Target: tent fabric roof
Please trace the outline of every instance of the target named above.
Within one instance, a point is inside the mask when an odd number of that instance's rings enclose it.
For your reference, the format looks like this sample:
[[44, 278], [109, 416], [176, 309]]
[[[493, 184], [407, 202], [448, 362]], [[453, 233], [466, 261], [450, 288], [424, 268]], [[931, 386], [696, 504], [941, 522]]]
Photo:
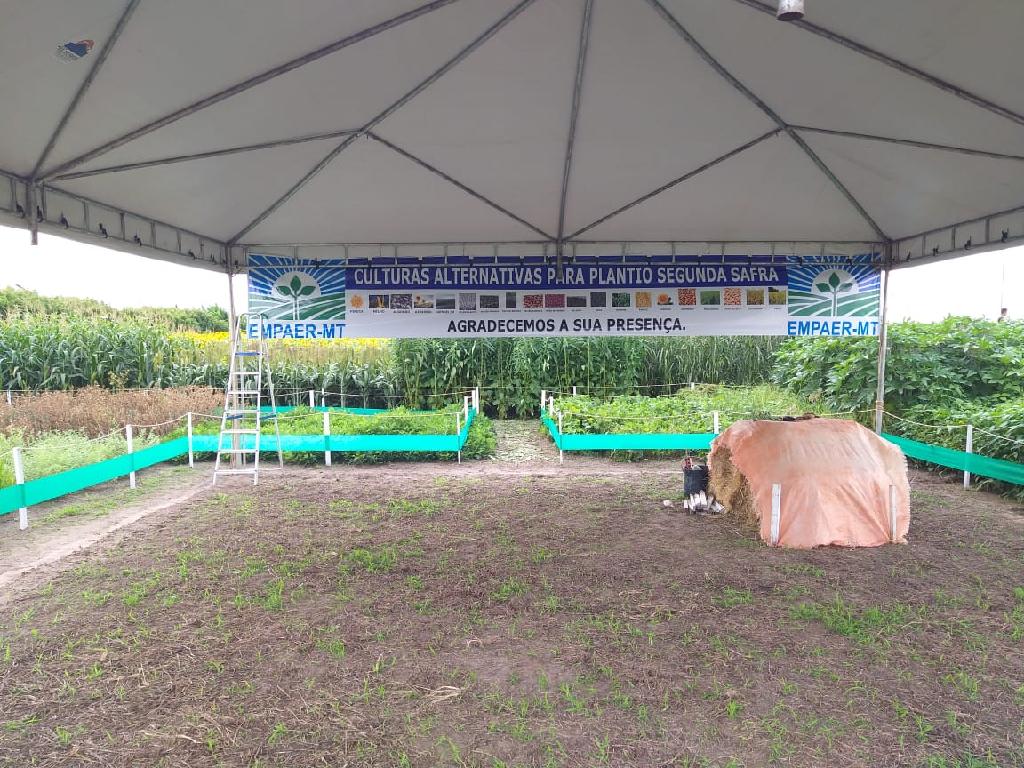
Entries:
[[40, 226], [90, 238], [102, 228], [129, 250], [151, 254], [209, 253], [217, 264], [228, 246], [288, 247], [306, 245], [433, 243], [631, 249], [642, 243], [818, 243], [831, 249], [896, 240], [896, 257], [915, 260], [1024, 238], [1024, 51], [1016, 40], [1024, 26], [1024, 4], [1016, 0], [857, 0], [808, 0], [804, 22], [779, 22], [769, 0], [366, 0], [279, 3], [262, 0], [91, 0], [41, 0], [8, 9], [0, 33], [0, 168], [10, 183], [0, 185], [0, 209], [12, 214], [41, 206]]

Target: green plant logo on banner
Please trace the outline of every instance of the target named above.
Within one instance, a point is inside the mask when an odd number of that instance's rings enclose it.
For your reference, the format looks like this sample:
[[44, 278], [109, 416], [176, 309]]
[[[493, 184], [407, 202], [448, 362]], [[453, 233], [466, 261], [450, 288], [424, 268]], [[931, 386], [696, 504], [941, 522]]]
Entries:
[[344, 269], [330, 264], [310, 262], [297, 264], [289, 259], [253, 255], [251, 259], [249, 274], [249, 311], [262, 313], [271, 321], [293, 322], [298, 321], [340, 321], [345, 319], [346, 302]]
[[848, 265], [822, 268], [821, 265], [789, 267], [789, 293], [788, 304], [790, 316], [867, 317], [876, 317], [879, 311], [880, 285], [878, 270], [868, 265]]

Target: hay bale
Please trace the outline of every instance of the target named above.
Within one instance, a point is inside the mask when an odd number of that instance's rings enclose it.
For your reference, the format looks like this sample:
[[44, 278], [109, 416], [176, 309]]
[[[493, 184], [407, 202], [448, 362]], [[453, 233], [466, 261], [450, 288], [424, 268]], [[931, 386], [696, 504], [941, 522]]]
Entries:
[[709, 490], [725, 507], [725, 515], [742, 527], [756, 534], [760, 525], [754, 498], [747, 480], [732, 461], [730, 449], [723, 445], [710, 454], [708, 463], [709, 477]]

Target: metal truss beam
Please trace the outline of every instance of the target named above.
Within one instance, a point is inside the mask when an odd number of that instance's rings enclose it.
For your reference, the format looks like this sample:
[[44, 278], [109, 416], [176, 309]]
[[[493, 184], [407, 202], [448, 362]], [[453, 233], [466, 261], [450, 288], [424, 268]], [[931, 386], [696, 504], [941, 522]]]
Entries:
[[323, 158], [273, 203], [228, 240], [229, 244], [234, 244], [264, 221], [284, 204], [361, 136], [367, 133], [443, 76], [498, 32], [536, 0], [521, 0], [516, 5], [474, 39], [451, 58], [414, 87], [367, 122], [356, 133], [349, 136]]
[[970, 156], [974, 156], [1005, 160], [1024, 161], [1024, 155], [1017, 155], [950, 145], [939, 144], [921, 141], [848, 131], [822, 128], [799, 125], [791, 125], [791, 129], [805, 133], [814, 133], [844, 137], [868, 141], [886, 143], [957, 153]]
[[75, 111], [98, 74], [120, 37], [130, 18], [141, 0], [129, 0], [111, 33], [67, 107], [41, 153], [31, 172], [30, 177], [34, 179], [38, 176], [39, 172]]
[[45, 172], [41, 177], [47, 180], [52, 178], [136, 139], [222, 101], [319, 59], [449, 5], [459, 0], [432, 0], [416, 8], [364, 29], [223, 89], [119, 136]]
[[341, 137], [357, 132], [354, 130], [337, 131], [269, 141], [255, 144], [243, 145], [196, 153], [171, 156], [149, 160], [110, 166], [77, 172], [71, 172], [54, 177], [52, 181], [65, 181], [90, 177], [98, 175], [136, 170], [149, 167], [166, 165], [279, 147]]
[[[795, 20], [788, 23], [840, 45], [903, 73], [923, 81], [960, 99], [1019, 124], [1024, 126], [1024, 115], [995, 103], [979, 95], [847, 37], [805, 20]], [[760, 0], [734, 0], [744, 5], [775, 17], [776, 7]]]
[[[193, 262], [204, 266], [221, 265], [227, 249], [223, 241], [164, 221], [50, 185], [33, 186], [28, 179], [0, 169], [0, 176], [6, 177], [11, 189], [11, 207], [0, 206], [0, 211], [6, 211], [22, 220], [25, 226], [34, 229], [42, 228], [58, 235], [66, 233], [83, 241], [87, 235], [89, 242], [135, 252], [150, 250], [168, 256], [178, 257], [186, 263]], [[58, 195], [70, 202], [76, 211], [52, 205], [53, 195]], [[126, 224], [128, 218], [141, 223], [138, 233], [129, 231]], [[164, 235], [173, 241], [173, 247], [162, 246], [159, 241], [166, 239], [157, 235]], [[30, 200], [30, 206], [18, 211], [23, 196]], [[37, 221], [35, 209], [37, 205], [44, 217], [41, 222]]]
[[782, 128], [776, 128], [741, 145], [664, 184], [653, 190], [618, 208], [577, 230], [567, 238], [572, 241], [577, 242], [576, 238], [580, 235], [618, 215], [696, 176], [782, 132]]
[[708, 51], [696, 39], [659, 0], [646, 0], [672, 29], [717, 73], [769, 117], [779, 128], [783, 130], [814, 164], [832, 183], [871, 227], [881, 241], [890, 239], [874, 219], [848, 189], [806, 142], [785, 120], [729, 71]]
[[893, 244], [893, 268], [943, 260], [972, 253], [998, 250], [1024, 244], [1024, 204], [1012, 208], [894, 239]]
[[547, 240], [553, 239], [550, 235], [521, 217], [424, 160], [371, 131], [366, 133], [370, 138], [443, 179], [459, 189], [534, 232]]
[[564, 159], [560, 196], [557, 231], [557, 241], [560, 258], [562, 245], [565, 238], [565, 222], [567, 198], [572, 170], [574, 146], [576, 134], [583, 80], [591, 31], [593, 10], [593, 0], [585, 0], [582, 16], [577, 51], [577, 56], [571, 106], [570, 122]]

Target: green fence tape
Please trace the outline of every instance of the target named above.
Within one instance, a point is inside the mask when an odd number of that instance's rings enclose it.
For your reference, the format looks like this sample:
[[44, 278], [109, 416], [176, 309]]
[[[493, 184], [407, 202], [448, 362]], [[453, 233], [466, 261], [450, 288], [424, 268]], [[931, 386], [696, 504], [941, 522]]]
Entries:
[[[22, 485], [13, 485], [0, 490], [0, 516], [21, 508], [34, 505], [127, 475], [132, 472], [184, 455], [188, 452], [188, 437], [179, 437], [135, 452], [29, 481]], [[458, 434], [438, 435], [281, 435], [282, 452], [322, 452], [326, 450], [345, 452], [457, 452], [463, 448], [477, 412], [470, 408], [468, 418]], [[214, 452], [217, 448], [220, 435], [193, 435], [193, 449], [195, 453]], [[260, 445], [262, 451], [276, 451], [276, 436], [263, 435]], [[241, 436], [242, 447], [253, 447], [255, 436]], [[349, 412], [371, 414], [382, 412], [376, 409], [343, 409]]]
[[0, 490], [0, 516], [11, 512], [25, 506], [23, 492], [24, 486], [20, 485], [12, 485]]
[[994, 479], [1016, 484], [1024, 485], [1024, 464], [993, 458], [928, 444], [885, 433], [883, 437], [901, 448], [908, 457]]
[[[342, 452], [456, 452], [462, 449], [467, 441], [470, 428], [476, 416], [476, 410], [470, 409], [468, 419], [457, 434], [439, 435], [408, 434], [404, 435], [376, 434], [344, 435], [281, 435], [281, 452], [323, 452], [327, 450]], [[193, 450], [198, 453], [213, 452], [218, 448], [219, 435], [195, 435], [193, 439]], [[277, 452], [277, 436], [271, 433], [260, 435], [260, 452]], [[252, 450], [255, 446], [255, 435], [241, 435], [239, 439], [239, 447]], [[222, 447], [227, 448], [229, 444], [225, 442]]]
[[[711, 433], [694, 434], [564, 434], [559, 432], [556, 422], [548, 416], [542, 416], [542, 421], [547, 428], [557, 448], [566, 451], [653, 450], [709, 450], [715, 435]], [[979, 455], [919, 442], [886, 433], [883, 437], [901, 448], [908, 457], [990, 478], [1024, 486], [1024, 464]]]
[[556, 446], [561, 450], [570, 451], [650, 450], [709, 450], [712, 441], [715, 437], [715, 433], [691, 433], [601, 434], [568, 434], [560, 433], [556, 423], [550, 418], [545, 416], [541, 418], [551, 434]]

